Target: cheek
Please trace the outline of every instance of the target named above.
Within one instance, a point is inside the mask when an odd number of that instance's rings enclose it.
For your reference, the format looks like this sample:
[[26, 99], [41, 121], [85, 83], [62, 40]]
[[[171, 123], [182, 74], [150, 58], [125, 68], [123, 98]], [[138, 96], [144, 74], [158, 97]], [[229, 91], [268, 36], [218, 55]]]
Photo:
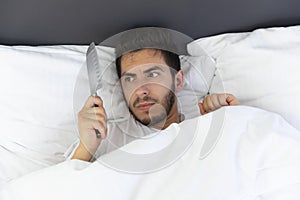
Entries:
[[129, 94], [131, 93], [128, 93], [124, 92], [125, 99], [127, 103], [127, 105], [130, 105], [133, 100], [132, 101], [133, 97], [132, 99], [132, 95]]
[[166, 96], [169, 92], [170, 90], [168, 88], [161, 85], [157, 85], [155, 86], [149, 87], [149, 90], [150, 92], [148, 96], [154, 99], [160, 104], [164, 102], [165, 95]]
[[134, 109], [133, 106], [134, 101], [135, 101], [137, 96], [133, 93], [128, 93], [130, 92], [126, 93], [126, 91], [124, 94], [126, 102], [128, 107], [132, 110]]
[[126, 90], [122, 85], [122, 90], [124, 98], [127, 104], [129, 103], [130, 97], [130, 92], [129, 94], [128, 90]]
[[133, 96], [134, 97], [136, 93], [138, 88], [136, 86], [134, 87], [122, 87], [123, 92], [125, 99], [127, 102], [128, 103], [133, 100]]
[[165, 94], [170, 93], [168, 92], [172, 90], [172, 84], [171, 82], [169, 83], [170, 82], [166, 83], [158, 84], [153, 85], [152, 89], [151, 90], [153, 95], [157, 96], [157, 97], [161, 98], [165, 96]]

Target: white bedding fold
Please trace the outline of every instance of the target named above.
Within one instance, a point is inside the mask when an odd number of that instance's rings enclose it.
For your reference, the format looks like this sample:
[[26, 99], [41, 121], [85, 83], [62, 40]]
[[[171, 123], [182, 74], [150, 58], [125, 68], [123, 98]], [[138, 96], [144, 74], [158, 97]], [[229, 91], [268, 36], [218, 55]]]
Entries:
[[[165, 131], [161, 132], [151, 139], [134, 141], [122, 148], [123, 152], [150, 152], [159, 149], [161, 145], [168, 144], [182, 133], [187, 133], [191, 130], [196, 130], [196, 134], [191, 144], [182, 156], [169, 165], [150, 173], [139, 174], [125, 173], [102, 164], [105, 159], [118, 159], [118, 150], [102, 156], [98, 162], [90, 163], [77, 160], [70, 160], [55, 166], [32, 173], [6, 184], [0, 193], [0, 200], [71, 200], [90, 199], [113, 200], [151, 200], [155, 199], [168, 200], [191, 200], [195, 199], [212, 200], [243, 200], [255, 200], [259, 199], [276, 200], [300, 200], [300, 133], [286, 122], [278, 115], [258, 109], [242, 106], [236, 107], [226, 107], [209, 114], [185, 121], [178, 125], [174, 124]], [[221, 134], [216, 134], [210, 131], [219, 124]], [[202, 151], [206, 151], [205, 156], [200, 156]], [[157, 160], [163, 160], [167, 157], [162, 157]], [[148, 144], [160, 144], [158, 145], [146, 145]]]

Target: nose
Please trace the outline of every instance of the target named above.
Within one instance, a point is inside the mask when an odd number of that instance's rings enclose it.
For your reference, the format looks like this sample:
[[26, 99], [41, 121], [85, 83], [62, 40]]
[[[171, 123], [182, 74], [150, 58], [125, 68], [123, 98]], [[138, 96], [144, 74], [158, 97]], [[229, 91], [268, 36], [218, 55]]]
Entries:
[[137, 96], [142, 99], [143, 97], [148, 96], [150, 92], [148, 87], [145, 83], [145, 85], [141, 85], [141, 86], [137, 88], [136, 93]]

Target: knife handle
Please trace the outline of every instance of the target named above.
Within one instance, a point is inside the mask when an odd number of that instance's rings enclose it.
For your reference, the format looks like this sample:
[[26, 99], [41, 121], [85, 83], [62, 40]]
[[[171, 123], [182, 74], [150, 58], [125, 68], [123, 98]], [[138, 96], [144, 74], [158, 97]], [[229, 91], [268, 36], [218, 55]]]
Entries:
[[[101, 138], [101, 134], [98, 129], [95, 129], [95, 133], [97, 138]], [[98, 105], [94, 104], [93, 107], [98, 107]], [[96, 92], [94, 95], [93, 93], [93, 96], [97, 96]]]

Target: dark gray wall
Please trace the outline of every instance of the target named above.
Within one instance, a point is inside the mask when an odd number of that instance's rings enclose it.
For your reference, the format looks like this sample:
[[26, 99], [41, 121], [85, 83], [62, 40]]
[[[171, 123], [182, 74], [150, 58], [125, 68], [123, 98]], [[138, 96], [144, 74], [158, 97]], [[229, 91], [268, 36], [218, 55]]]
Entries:
[[160, 26], [176, 30], [188, 35], [193, 38], [197, 38], [226, 32], [249, 31], [258, 28], [281, 26], [300, 25], [300, 0], [183, 0], [70, 0], [0, 0], [0, 44], [21, 45], [70, 44], [88, 44], [93, 41], [99, 43], [108, 37], [117, 33], [134, 27], [143, 26]]

